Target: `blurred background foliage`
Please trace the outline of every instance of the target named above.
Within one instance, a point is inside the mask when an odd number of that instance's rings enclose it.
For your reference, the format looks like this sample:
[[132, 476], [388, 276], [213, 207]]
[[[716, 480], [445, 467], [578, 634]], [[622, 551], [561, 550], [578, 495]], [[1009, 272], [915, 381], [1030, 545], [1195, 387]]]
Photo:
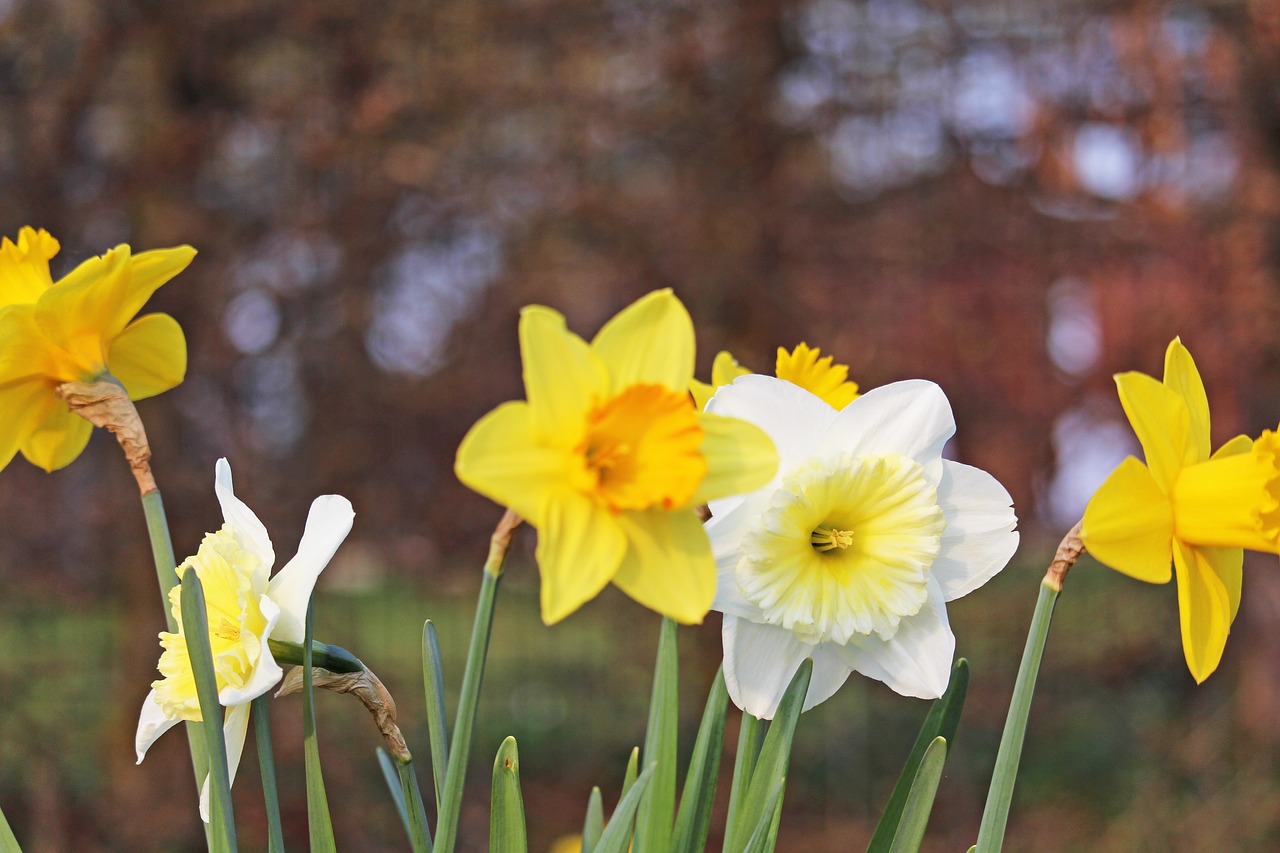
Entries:
[[[515, 333], [519, 305], [552, 304], [583, 334], [653, 287], [674, 287], [695, 317], [703, 376], [721, 347], [767, 373], [776, 347], [806, 341], [846, 362], [864, 388], [911, 376], [935, 379], [949, 392], [960, 428], [949, 454], [994, 472], [1014, 494], [1025, 535], [1022, 555], [995, 583], [953, 607], [960, 652], [974, 662], [974, 691], [925, 849], [962, 850], [971, 842], [1038, 579], [1049, 551], [1110, 467], [1134, 447], [1109, 379], [1119, 369], [1159, 372], [1164, 345], [1181, 333], [1207, 377], [1217, 441], [1275, 425], [1280, 407], [1280, 347], [1275, 342], [1280, 264], [1280, 8], [1273, 0], [430, 0], [146, 0], [0, 0], [0, 232], [44, 226], [63, 242], [55, 274], [121, 241], [140, 249], [190, 243], [201, 251], [191, 268], [151, 301], [186, 328], [192, 365], [184, 386], [142, 406], [181, 555], [221, 521], [211, 489], [213, 460], [230, 457], [241, 493], [290, 554], [312, 496], [339, 491], [357, 506], [356, 531], [321, 580], [318, 632], [370, 661], [400, 699], [413, 745], [425, 760], [417, 652], [422, 618], [440, 622], [455, 691], [485, 539], [500, 510], [459, 486], [450, 470], [457, 441], [479, 414], [522, 393]], [[1051, 641], [1008, 841], [1009, 851], [1270, 851], [1280, 846], [1280, 588], [1274, 557], [1248, 563], [1244, 606], [1221, 671], [1196, 690], [1181, 661], [1173, 589], [1142, 587], [1085, 562], [1069, 580]], [[176, 738], [133, 768], [131, 733], [155, 663], [161, 621], [142, 521], [126, 468], [108, 436], [98, 435], [75, 465], [50, 477], [17, 460], [0, 478], [0, 802], [31, 850], [193, 850], [200, 838], [184, 749]], [[593, 782], [614, 799], [628, 748], [641, 738], [657, 621], [621, 597], [607, 596], [554, 630], [538, 624], [531, 534], [523, 533], [501, 603], [463, 832], [483, 850], [489, 757], [507, 732], [519, 737], [534, 844], [575, 828]], [[780, 850], [861, 849], [925, 708], [857, 677], [833, 700], [802, 719]], [[349, 700], [322, 696], [321, 733], [340, 845], [349, 850], [404, 849], [371, 755], [375, 734]], [[297, 699], [283, 699], [274, 715], [287, 819], [299, 840], [305, 831]], [[693, 726], [718, 656], [717, 616], [683, 633], [685, 709]], [[245, 840], [262, 838], [255, 770], [247, 761], [236, 789]]]

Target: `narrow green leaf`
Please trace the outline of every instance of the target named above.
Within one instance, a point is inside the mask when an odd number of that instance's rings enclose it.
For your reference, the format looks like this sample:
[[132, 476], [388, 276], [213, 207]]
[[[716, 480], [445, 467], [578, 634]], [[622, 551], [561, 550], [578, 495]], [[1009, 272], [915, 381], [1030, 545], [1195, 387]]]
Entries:
[[750, 785], [740, 813], [736, 817], [736, 821], [726, 828], [725, 853], [733, 853], [744, 850], [758, 816], [770, 814], [766, 809], [775, 784], [786, 775], [796, 726], [807, 693], [812, 671], [812, 659], [806, 659], [801, 664], [783, 696], [767, 733], [753, 772]]
[[924, 838], [931, 811], [943, 771], [948, 749], [946, 738], [936, 737], [925, 752], [901, 815], [901, 819], [889, 853], [917, 853]]
[[492, 554], [483, 574], [463, 678], [463, 682], [456, 716], [438, 817], [436, 845], [440, 853], [453, 853], [456, 842], [461, 803], [480, 689], [482, 682], [491, 632], [497, 591], [501, 575], [501, 561]]
[[635, 816], [641, 799], [655, 772], [655, 767], [650, 765], [636, 778], [634, 783], [620, 801], [609, 821], [599, 841], [593, 848], [592, 853], [623, 853], [628, 850], [632, 841]]
[[744, 853], [768, 853], [773, 850], [780, 816], [782, 799], [785, 788], [785, 776], [777, 779], [771, 788], [763, 810], [759, 816], [744, 849]]
[[867, 853], [887, 853], [897, 832], [903, 809], [926, 751], [937, 737], [944, 737], [948, 744], [953, 744], [967, 693], [970, 671], [967, 661], [961, 657], [954, 665], [948, 687], [943, 696], [933, 702], [867, 848]]
[[383, 747], [379, 747], [375, 750], [378, 762], [407, 836], [412, 836], [404, 793], [401, 786], [397, 769], [393, 760]]
[[631, 788], [635, 783], [638, 775], [639, 747], [635, 747], [630, 754], [624, 776], [623, 784], [619, 798], [619, 802], [626, 797]]
[[674, 853], [701, 853], [705, 846], [716, 789], [725, 730], [728, 696], [721, 667], [714, 679], [707, 699], [683, 788], [671, 848]]
[[596, 786], [592, 790], [589, 800], [582, 833], [582, 848], [581, 853], [593, 853], [595, 847], [598, 843], [604, 829], [603, 812], [603, 802], [600, 788]]
[[257, 755], [261, 774], [266, 816], [268, 827], [268, 853], [284, 853], [284, 846], [271, 732], [268, 698], [265, 694], [252, 700], [251, 713], [254, 723]]
[[235, 852], [236, 848], [236, 835], [230, 792], [230, 783], [223, 726], [225, 713], [218, 699], [216, 677], [208, 633], [208, 616], [201, 582], [194, 569], [186, 572], [181, 585], [180, 602], [182, 629], [186, 642], [201, 711], [206, 750], [211, 759], [209, 768], [210, 822], [214, 850]]
[[527, 853], [526, 821], [519, 779], [519, 762], [516, 738], [508, 736], [500, 746], [494, 764], [491, 797], [490, 832], [490, 853]]
[[444, 788], [448, 761], [447, 719], [442, 658], [437, 632], [431, 620], [425, 620], [423, 631], [422, 650], [423, 675], [426, 700], [426, 708], [433, 775], [433, 786], [437, 812], [439, 813], [442, 793]]
[[[6, 819], [2, 809], [0, 809], [0, 853], [22, 853], [21, 849]], [[584, 853], [588, 852], [584, 848]]]
[[410, 760], [402, 763], [395, 760], [401, 788], [401, 798], [405, 803], [408, 819], [408, 829], [413, 853], [431, 853], [433, 849], [426, 812], [413, 762]]
[[735, 762], [733, 770], [726, 824], [726, 828], [735, 825], [741, 812], [749, 787], [766, 726], [761, 720], [743, 711], [741, 719]]
[[313, 853], [336, 853], [336, 843], [334, 838], [318, 747], [314, 701], [312, 664], [314, 609], [314, 597], [309, 601], [305, 623], [303, 679], [304, 747], [306, 792], [307, 801], [310, 848]]
[[661, 625], [644, 747], [643, 762], [646, 766], [655, 766], [654, 776], [638, 809], [633, 850], [637, 853], [669, 853], [674, 819], [678, 728], [678, 688], [677, 625], [674, 620], [664, 616]]
[[979, 853], [997, 853], [1001, 851], [1035, 685], [1047, 639], [1053, 611], [1059, 593], [1042, 582], [1000, 743], [976, 846]]

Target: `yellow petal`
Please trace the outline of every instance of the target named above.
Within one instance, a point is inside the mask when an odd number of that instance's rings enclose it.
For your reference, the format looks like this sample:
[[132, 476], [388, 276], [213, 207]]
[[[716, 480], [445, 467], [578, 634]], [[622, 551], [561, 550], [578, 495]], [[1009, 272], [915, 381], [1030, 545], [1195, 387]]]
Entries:
[[34, 306], [19, 305], [0, 310], [0, 386], [32, 377], [45, 377], [48, 371], [50, 345], [36, 321]]
[[689, 389], [694, 401], [695, 407], [699, 412], [704, 410], [707, 403], [716, 392], [717, 386], [692, 379], [690, 383]]
[[1280, 474], [1275, 453], [1269, 450], [1265, 433], [1250, 453], [1223, 454], [1197, 465], [1187, 467], [1180, 474], [1171, 493], [1177, 537], [1191, 544], [1233, 548], [1244, 548], [1280, 554], [1280, 520], [1276, 511], [1280, 506]]
[[719, 498], [753, 491], [767, 484], [776, 474], [779, 462], [776, 448], [767, 434], [757, 426], [740, 419], [703, 413], [698, 418], [705, 435], [700, 451], [708, 462], [708, 471], [693, 499], [695, 505]]
[[1210, 453], [1210, 414], [1207, 398], [1201, 377], [1192, 357], [1179, 338], [1175, 338], [1168, 346], [1165, 359], [1164, 384], [1183, 399], [1189, 414], [1188, 458], [1184, 459], [1184, 464], [1194, 464], [1206, 460]]
[[0, 307], [17, 304], [31, 304], [36, 302], [41, 294], [52, 285], [48, 262], [59, 250], [59, 243], [46, 231], [23, 226], [20, 230], [16, 244], [5, 237], [0, 243]]
[[26, 441], [50, 405], [54, 395], [47, 382], [39, 378], [0, 386], [0, 457], [0, 471], [6, 466]]
[[743, 366], [727, 351], [720, 351], [714, 359], [712, 371], [712, 384], [718, 387], [732, 383], [736, 378], [752, 373], [749, 369]]
[[536, 555], [541, 575], [541, 610], [544, 624], [554, 624], [574, 612], [583, 604], [596, 596], [615, 575], [627, 549], [627, 539], [615, 517], [583, 495], [568, 491], [560, 491], [548, 497], [539, 513], [538, 540]]
[[185, 245], [171, 248], [145, 251], [132, 256], [129, 286], [123, 294], [109, 333], [113, 335], [123, 328], [139, 312], [155, 291], [181, 272], [191, 263], [197, 253], [191, 246]]
[[1229, 548], [1201, 547], [1197, 546], [1194, 550], [1201, 555], [1224, 585], [1230, 605], [1230, 621], [1233, 622], [1238, 612], [1241, 599], [1242, 585], [1242, 571], [1244, 551], [1238, 548]]
[[1230, 597], [1223, 582], [1216, 574], [1213, 567], [1197, 549], [1175, 541], [1174, 552], [1184, 653], [1190, 672], [1198, 683], [1202, 683], [1219, 665], [1232, 621]]
[[1254, 443], [1252, 438], [1246, 435], [1238, 435], [1231, 439], [1212, 454], [1211, 459], [1215, 459], [1247, 453], [1251, 451]]
[[604, 399], [608, 391], [608, 377], [604, 366], [583, 340], [566, 329], [563, 315], [542, 306], [528, 306], [521, 311], [519, 331], [526, 395], [531, 408], [533, 439], [539, 443], [571, 448], [581, 441], [589, 410]]
[[1115, 376], [1121, 402], [1138, 439], [1143, 448], [1147, 464], [1155, 481], [1163, 491], [1168, 492], [1189, 453], [1190, 416], [1184, 400], [1176, 392], [1149, 376], [1135, 371]]
[[150, 314], [138, 319], [125, 328], [110, 345], [108, 352], [108, 369], [124, 386], [131, 400], [141, 400], [169, 390], [182, 382], [187, 366], [187, 354], [185, 338], [181, 326], [171, 317], [164, 314]]
[[834, 356], [820, 357], [820, 349], [812, 348], [802, 342], [789, 352], [780, 346], [777, 351], [775, 366], [775, 375], [809, 391], [837, 410], [841, 410], [858, 397], [858, 385], [848, 380], [848, 366], [834, 363]]
[[39, 418], [34, 427], [21, 446], [21, 452], [31, 463], [49, 472], [65, 467], [81, 453], [87, 443], [92, 431], [91, 423], [71, 412], [63, 401], [53, 394], [38, 406]]
[[692, 510], [666, 511], [653, 509], [644, 512], [624, 513], [617, 518], [629, 543], [625, 558], [613, 579], [615, 584], [640, 604], [684, 624], [700, 623], [712, 604], [716, 583], [715, 563], [706, 534], [696, 514]]
[[606, 323], [593, 340], [591, 346], [608, 367], [612, 392], [616, 393], [630, 385], [644, 383], [662, 385], [679, 391], [688, 387], [694, 371], [695, 345], [692, 320], [682, 303], [667, 289], [650, 293], [621, 311]]
[[1171, 543], [1173, 536], [1173, 516], [1169, 500], [1157, 485], [1148, 469], [1133, 457], [1127, 457], [1111, 474], [1091, 499], [1085, 510], [1082, 527], [1082, 538], [1088, 551], [1100, 562], [1131, 577], [1150, 583], [1166, 583], [1170, 579]]
[[459, 447], [455, 463], [455, 473], [465, 485], [500, 504], [509, 507], [536, 526], [540, 523], [538, 516], [550, 492], [571, 482], [568, 473], [571, 458], [563, 450], [534, 444], [530, 405], [523, 402], [509, 402], [501, 405], [483, 417], [470, 429]]

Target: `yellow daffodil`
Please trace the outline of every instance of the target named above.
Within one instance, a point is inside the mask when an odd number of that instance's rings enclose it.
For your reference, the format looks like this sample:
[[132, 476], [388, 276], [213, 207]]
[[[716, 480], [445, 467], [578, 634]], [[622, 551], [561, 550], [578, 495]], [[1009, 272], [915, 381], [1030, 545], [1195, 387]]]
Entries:
[[[234, 494], [231, 470], [225, 458], [216, 464], [215, 490], [226, 521], [218, 531], [206, 535], [196, 554], [177, 567], [179, 577], [193, 570], [203, 585], [209, 620], [208, 628], [219, 701], [226, 709], [223, 722], [230, 779], [234, 780], [247, 732], [251, 702], [279, 682], [283, 674], [268, 645], [269, 639], [298, 643], [305, 641], [305, 616], [315, 582], [352, 527], [354, 513], [348, 499], [333, 494], [320, 497], [313, 501], [297, 554], [273, 577], [269, 577], [276, 557], [269, 535], [255, 513]], [[166, 731], [182, 720], [202, 720], [186, 638], [181, 629], [180, 584], [170, 591], [171, 610], [180, 627], [179, 633], [160, 633], [163, 650], [158, 666], [163, 678], [155, 681], [143, 705], [134, 741], [139, 764], [152, 744]], [[209, 821], [208, 779], [201, 790], [200, 807], [203, 819]]]
[[1105, 565], [1145, 582], [1165, 584], [1176, 571], [1184, 655], [1193, 678], [1202, 683], [1217, 667], [1240, 602], [1243, 548], [1280, 554], [1280, 468], [1277, 461], [1280, 439], [1268, 430], [1256, 442], [1239, 435], [1210, 455], [1210, 414], [1202, 380], [1188, 350], [1176, 337], [1167, 348], [1163, 383], [1137, 371], [1116, 375], [1120, 400], [1142, 446], [1147, 464], [1129, 456], [1115, 469], [1086, 506], [1081, 536], [1089, 552]]
[[121, 245], [101, 256], [84, 262], [54, 284], [48, 265], [60, 246], [46, 231], [23, 227], [16, 242], [0, 240], [0, 470], [20, 451], [29, 461], [49, 472], [73, 462], [87, 443], [92, 426], [71, 412], [55, 392], [60, 383], [114, 378], [134, 400], [156, 395], [179, 384], [186, 373], [186, 344], [181, 328], [169, 315], [153, 314], [133, 319], [153, 292], [188, 265], [196, 252], [188, 246], [132, 254], [128, 245]]
[[716, 585], [715, 561], [695, 508], [709, 500], [755, 489], [773, 477], [778, 458], [766, 433], [740, 420], [698, 412], [687, 392], [694, 368], [694, 330], [686, 309], [669, 290], [645, 296], [607, 322], [590, 344], [567, 330], [563, 315], [542, 306], [525, 307], [518, 325], [527, 400], [504, 403], [474, 424], [458, 450], [455, 471], [463, 484], [519, 513], [538, 530], [537, 560], [540, 568], [542, 617], [548, 625], [567, 617], [611, 581], [641, 604], [684, 623], [700, 622], [711, 605]]
[[[811, 348], [803, 341], [791, 351], [778, 347], [775, 365], [775, 376], [803, 388], [838, 410], [842, 409], [859, 396], [857, 384], [848, 380], [848, 365], [833, 364], [834, 356], [820, 357], [820, 348]], [[713, 362], [712, 381], [709, 385], [695, 380], [691, 382], [690, 390], [699, 409], [705, 409], [707, 403], [720, 387], [730, 384], [738, 377], [750, 374], [750, 370], [744, 367], [727, 351], [720, 351]]]

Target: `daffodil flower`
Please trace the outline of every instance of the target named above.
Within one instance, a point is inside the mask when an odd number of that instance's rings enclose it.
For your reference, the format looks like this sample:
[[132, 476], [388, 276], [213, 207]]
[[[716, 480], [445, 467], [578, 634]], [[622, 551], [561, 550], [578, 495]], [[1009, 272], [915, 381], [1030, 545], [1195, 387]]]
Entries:
[[[209, 619], [208, 628], [220, 704], [225, 707], [224, 730], [230, 778], [234, 780], [246, 736], [251, 702], [279, 682], [283, 674], [268, 645], [268, 639], [300, 644], [305, 640], [305, 615], [316, 580], [350, 530], [354, 516], [349, 500], [338, 495], [324, 495], [313, 501], [297, 554], [273, 577], [268, 577], [276, 559], [269, 535], [257, 516], [234, 494], [231, 470], [225, 458], [216, 464], [215, 489], [225, 520], [220, 530], [206, 535], [196, 554], [177, 567], [179, 578], [193, 570], [203, 585]], [[180, 585], [170, 592], [172, 611], [180, 632], [159, 634], [163, 650], [158, 667], [163, 678], [155, 682], [142, 707], [135, 742], [138, 764], [156, 739], [180, 721], [202, 721], [190, 658], [181, 624]], [[202, 785], [200, 804], [202, 818], [209, 820], [208, 779]]]
[[168, 315], [152, 314], [133, 319], [154, 291], [188, 266], [196, 251], [188, 246], [132, 254], [128, 245], [121, 245], [101, 256], [84, 262], [54, 284], [48, 265], [60, 246], [46, 231], [23, 227], [15, 244], [6, 237], [0, 243], [0, 470], [20, 451], [29, 461], [49, 472], [73, 462], [87, 443], [92, 427], [88, 422], [70, 411], [55, 391], [60, 384], [114, 378], [135, 401], [156, 395], [181, 383], [186, 371], [186, 346], [181, 327]]
[[[820, 348], [811, 348], [803, 342], [790, 351], [779, 346], [776, 357], [775, 374], [777, 378], [788, 381], [814, 394], [838, 410], [843, 408], [858, 397], [858, 384], [848, 380], [848, 365], [833, 364], [834, 356], [820, 357]], [[740, 376], [748, 375], [752, 371], [742, 366], [728, 351], [720, 351], [714, 360], [710, 385], [696, 380], [691, 381], [690, 390], [699, 409], [705, 409], [707, 403], [719, 388], [731, 383]]]
[[1114, 470], [1087, 505], [1080, 534], [1088, 551], [1104, 565], [1148, 583], [1167, 583], [1176, 573], [1184, 655], [1192, 676], [1200, 684], [1218, 667], [1230, 628], [1240, 605], [1243, 548], [1280, 554], [1280, 440], [1274, 432], [1264, 432], [1256, 442], [1239, 435], [1210, 455], [1210, 414], [1203, 382], [1188, 349], [1176, 337], [1167, 348], [1163, 383], [1136, 371], [1115, 376], [1121, 403], [1143, 449], [1146, 465], [1129, 456]]
[[854, 670], [881, 681], [903, 696], [938, 698], [947, 686], [955, 645], [945, 604], [982, 586], [1005, 566], [1019, 543], [1009, 494], [989, 473], [940, 457], [955, 427], [949, 402], [937, 384], [915, 380], [878, 387], [838, 410], [794, 383], [751, 374], [718, 391], [708, 411], [749, 420], [767, 432], [779, 450], [778, 476], [747, 496], [712, 501], [708, 526], [720, 579], [713, 608], [723, 613], [724, 675], [731, 699], [754, 717], [771, 719], [789, 681], [804, 658], [813, 658], [812, 678], [804, 706], [806, 710], [830, 698]]
[[563, 316], [550, 309], [535, 305], [523, 309], [519, 329], [527, 401], [507, 402], [474, 424], [458, 450], [455, 471], [465, 485], [517, 512], [538, 530], [537, 559], [541, 574], [541, 611], [546, 624], [557, 623], [596, 595], [611, 581], [639, 603], [686, 624], [703, 620], [715, 592], [715, 562], [695, 508], [706, 501], [756, 488], [773, 476], [777, 457], [766, 435], [746, 422], [697, 412], [687, 392], [694, 367], [694, 331], [687, 310], [669, 290], [647, 294], [606, 323], [590, 344], [567, 330]]

